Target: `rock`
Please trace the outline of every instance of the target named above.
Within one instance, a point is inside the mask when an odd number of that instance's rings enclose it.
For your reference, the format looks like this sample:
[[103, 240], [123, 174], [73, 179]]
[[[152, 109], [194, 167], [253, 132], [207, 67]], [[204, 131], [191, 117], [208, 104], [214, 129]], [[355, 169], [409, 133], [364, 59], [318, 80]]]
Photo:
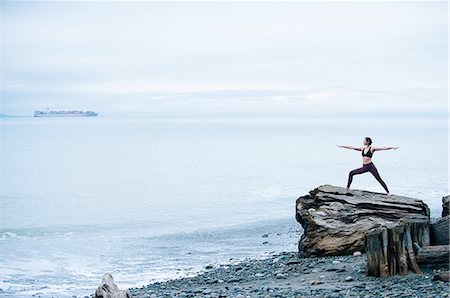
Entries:
[[95, 298], [131, 298], [132, 296], [128, 289], [124, 290], [120, 290], [114, 282], [113, 276], [111, 274], [107, 273], [103, 275], [101, 284], [97, 289], [95, 293]]
[[231, 277], [230, 278], [228, 281], [230, 283], [237, 283], [241, 281], [242, 280], [241, 278]]
[[429, 207], [419, 199], [393, 195], [389, 197], [380, 193], [358, 190], [349, 190], [345, 188], [328, 185], [323, 185], [311, 191], [309, 195], [298, 198], [296, 202], [296, 219], [302, 225], [304, 232], [299, 242], [299, 252], [301, 256], [311, 257], [339, 255], [350, 255], [356, 251], [364, 252], [364, 233], [377, 226], [384, 226], [398, 222], [402, 218], [407, 218], [411, 217], [429, 219]]
[[354, 280], [352, 276], [347, 276], [345, 279], [345, 281], [350, 282], [348, 281], [353, 281]]
[[450, 203], [450, 195], [443, 197], [442, 200], [443, 204], [442, 205], [443, 209], [442, 213], [442, 217], [444, 217], [448, 215], [449, 215]]
[[449, 271], [445, 271], [435, 275], [433, 279], [434, 280], [448, 282], [450, 281], [450, 273]]
[[353, 256], [360, 256], [363, 254], [359, 251], [355, 251], [353, 254]]
[[313, 280], [308, 283], [311, 285], [318, 285], [323, 284], [323, 281], [319, 281]]
[[287, 261], [286, 265], [295, 265], [303, 263], [299, 260], [292, 260], [288, 262]]

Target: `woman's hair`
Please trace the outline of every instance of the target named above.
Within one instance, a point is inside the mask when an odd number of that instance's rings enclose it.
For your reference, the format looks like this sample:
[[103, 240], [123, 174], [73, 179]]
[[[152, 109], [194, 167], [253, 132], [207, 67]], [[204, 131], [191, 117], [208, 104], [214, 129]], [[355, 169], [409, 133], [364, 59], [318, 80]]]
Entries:
[[365, 137], [365, 139], [368, 143], [368, 145], [371, 145], [372, 143], [372, 139], [369, 137]]

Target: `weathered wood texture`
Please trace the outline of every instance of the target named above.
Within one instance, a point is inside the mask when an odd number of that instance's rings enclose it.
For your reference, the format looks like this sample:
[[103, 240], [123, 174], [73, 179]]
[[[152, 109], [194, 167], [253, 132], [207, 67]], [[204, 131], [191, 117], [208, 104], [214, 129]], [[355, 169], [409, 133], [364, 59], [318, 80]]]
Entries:
[[450, 203], [450, 195], [448, 196], [443, 197], [442, 201], [443, 203], [442, 205], [443, 209], [442, 213], [442, 217], [444, 217], [448, 215], [449, 215]]
[[107, 273], [103, 275], [101, 284], [97, 289], [94, 298], [132, 298], [132, 296], [128, 289], [124, 290], [119, 290], [119, 289], [115, 283], [112, 275], [108, 273]]
[[296, 219], [303, 226], [304, 232], [299, 242], [299, 251], [300, 255], [308, 257], [332, 255], [347, 255], [357, 251], [365, 252], [364, 239], [364, 233], [377, 226], [386, 226], [397, 223], [400, 219], [409, 217], [426, 220], [429, 218], [429, 209], [421, 200], [395, 195], [389, 196], [379, 193], [357, 190], [347, 190], [346, 188], [324, 185], [310, 191], [309, 195], [300, 197], [296, 202]]
[[450, 259], [450, 245], [438, 245], [436, 246], [429, 246], [421, 247], [418, 252], [416, 258], [418, 263], [421, 264], [427, 264], [448, 263]]
[[388, 233], [386, 227], [381, 227], [379, 228], [375, 228], [371, 230], [366, 233], [365, 242], [365, 246], [367, 258], [367, 274], [370, 275], [380, 277], [384, 277], [389, 275], [388, 258]]
[[367, 275], [379, 277], [384, 277], [397, 274], [406, 275], [410, 270], [416, 273], [422, 273], [417, 262], [413, 247], [414, 243], [425, 245], [429, 245], [430, 241], [429, 232], [429, 222], [425, 217], [417, 220], [411, 219], [403, 219], [397, 224], [392, 224], [385, 227], [377, 227], [365, 233], [365, 246], [367, 257]]
[[431, 233], [432, 245], [443, 245], [450, 244], [449, 233], [450, 233], [449, 229], [450, 221], [450, 215], [447, 215], [447, 216], [440, 218], [436, 220], [431, 223]]

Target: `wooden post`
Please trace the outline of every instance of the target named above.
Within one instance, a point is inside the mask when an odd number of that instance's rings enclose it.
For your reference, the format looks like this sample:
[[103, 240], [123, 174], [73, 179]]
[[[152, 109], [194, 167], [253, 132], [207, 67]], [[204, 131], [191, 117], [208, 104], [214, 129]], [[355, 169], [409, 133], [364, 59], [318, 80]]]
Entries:
[[365, 245], [367, 257], [367, 274], [373, 276], [381, 277], [385, 277], [389, 275], [387, 239], [388, 239], [388, 235], [386, 227], [379, 227], [368, 231], [365, 235]]
[[407, 260], [404, 247], [404, 236], [405, 226], [395, 226], [387, 229], [388, 235], [388, 241], [387, 245], [388, 249], [389, 269], [389, 275], [395, 275], [399, 273], [402, 275], [406, 275], [408, 269], [407, 264]]
[[413, 242], [411, 234], [411, 229], [413, 229], [409, 224], [405, 224], [405, 244], [407, 255], [407, 260], [409, 269], [410, 267], [414, 272], [415, 273], [419, 274], [422, 272], [421, 271], [417, 263], [417, 262], [413, 246]]

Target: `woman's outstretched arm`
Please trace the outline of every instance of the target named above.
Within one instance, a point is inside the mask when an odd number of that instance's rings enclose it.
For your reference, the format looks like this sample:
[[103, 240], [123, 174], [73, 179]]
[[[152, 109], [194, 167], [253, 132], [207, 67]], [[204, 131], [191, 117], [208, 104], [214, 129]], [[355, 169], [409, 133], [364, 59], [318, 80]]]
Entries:
[[359, 148], [350, 146], [346, 146], [336, 145], [337, 147], [342, 148], [354, 150], [359, 151], [363, 150], [361, 149], [363, 148]]
[[377, 151], [390, 150], [396, 150], [400, 148], [401, 147], [375, 147], [374, 146], [373, 151]]

